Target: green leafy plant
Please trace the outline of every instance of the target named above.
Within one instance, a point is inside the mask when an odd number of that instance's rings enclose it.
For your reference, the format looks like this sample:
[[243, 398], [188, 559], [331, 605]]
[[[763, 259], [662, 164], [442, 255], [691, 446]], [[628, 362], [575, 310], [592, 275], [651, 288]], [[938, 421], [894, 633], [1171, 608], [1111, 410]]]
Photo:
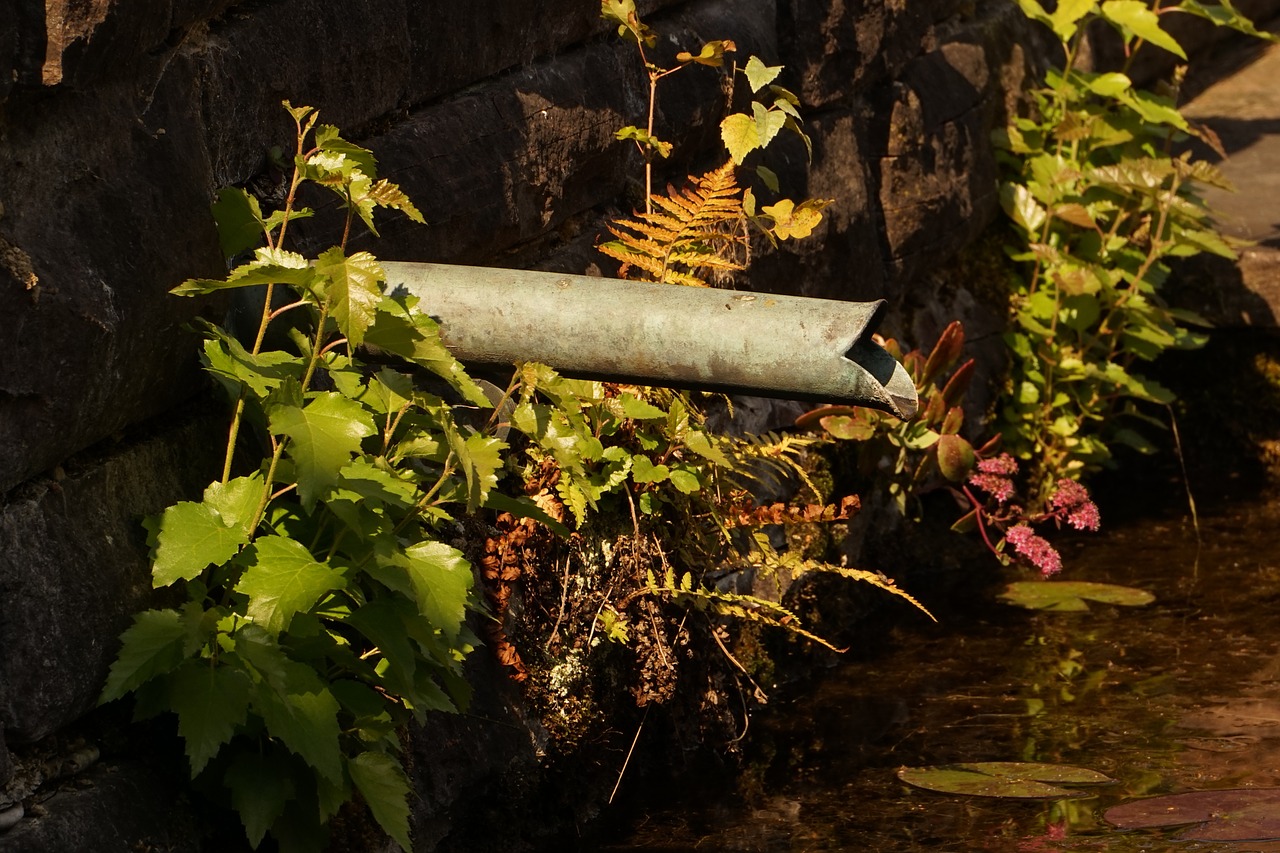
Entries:
[[[264, 216], [256, 199], [239, 189], [222, 191], [215, 206], [224, 252], [230, 257], [263, 243], [223, 280], [189, 280], [172, 292], [187, 296], [250, 286], [264, 288], [262, 311], [252, 344], [243, 344], [220, 327], [204, 325], [203, 363], [234, 404], [222, 475], [207, 487], [201, 501], [178, 503], [149, 521], [153, 582], [182, 603], [140, 613], [124, 635], [101, 700], [135, 694], [138, 716], [175, 713], [194, 779], [227, 794], [255, 848], [269, 832], [284, 850], [323, 847], [326, 821], [358, 793], [387, 833], [408, 850], [408, 783], [399, 759], [399, 727], [431, 710], [456, 710], [468, 701], [460, 664], [476, 643], [464, 617], [475, 605], [471, 564], [452, 543], [454, 518], [496, 501], [505, 443], [456, 419], [457, 407], [420, 388], [419, 375], [435, 375], [472, 409], [490, 407], [483, 393], [441, 344], [435, 325], [408, 297], [387, 293], [381, 268], [373, 255], [345, 248], [356, 217], [374, 232], [374, 210], [391, 207], [420, 222], [421, 214], [394, 184], [377, 178], [374, 156], [318, 122], [315, 110], [285, 104], [297, 128], [293, 173], [283, 209]], [[304, 184], [335, 192], [346, 211], [342, 242], [309, 259], [284, 247], [290, 223], [312, 213], [297, 203]], [[236, 462], [250, 444], [265, 449], [262, 461]], [[507, 498], [501, 506], [519, 510], [522, 502]], [[246, 426], [254, 441], [240, 440]]]
[[885, 340], [884, 347], [904, 365], [916, 386], [920, 406], [916, 418], [904, 421], [886, 413], [864, 407], [826, 406], [809, 411], [796, 420], [797, 428], [816, 429], [837, 442], [855, 442], [858, 474], [872, 488], [886, 488], [903, 514], [918, 517], [918, 506], [911, 505], [924, 494], [946, 484], [963, 484], [975, 467], [977, 456], [995, 447], [994, 439], [976, 451], [968, 439], [961, 435], [965, 419], [962, 403], [973, 377], [976, 364], [971, 358], [958, 365], [966, 337], [959, 321], [948, 324], [930, 351], [919, 349], [904, 353], [896, 340]]
[[[1178, 42], [1159, 25], [1163, 15], [1187, 13], [1254, 35], [1262, 35], [1229, 4], [1203, 5], [1194, 1], [1152, 6], [1136, 0], [1076, 0], [1058, 3], [1051, 13], [1036, 0], [1017, 0], [1026, 15], [1048, 27], [1060, 43], [1062, 65], [1047, 72], [1044, 86], [1033, 91], [1033, 114], [1015, 119], [996, 139], [1006, 169], [1000, 197], [1019, 241], [1011, 252], [1020, 269], [1013, 290], [1013, 327], [1006, 338], [1014, 357], [1010, 393], [999, 415], [1005, 447], [1027, 466], [1032, 508], [1045, 505], [1060, 478], [1076, 478], [1111, 461], [1111, 448], [1120, 443], [1148, 453], [1154, 447], [1140, 431], [1141, 425], [1163, 426], [1150, 407], [1172, 402], [1172, 392], [1141, 373], [1141, 367], [1169, 349], [1201, 347], [1205, 322], [1191, 312], [1171, 308], [1162, 297], [1172, 260], [1207, 252], [1233, 259], [1233, 249], [1218, 231], [1201, 196], [1202, 187], [1227, 185], [1216, 168], [1187, 154], [1174, 155], [1172, 145], [1191, 135], [1217, 146], [1211, 131], [1193, 126], [1178, 111], [1173, 97], [1139, 89], [1126, 73], [1136, 51], [1147, 43], [1186, 59]], [[1076, 67], [1086, 32], [1097, 21], [1110, 26], [1123, 42], [1127, 62], [1122, 70], [1097, 72]]]
[[[832, 202], [825, 199], [790, 200], [785, 198], [759, 208], [753, 189], [738, 190], [733, 168], [743, 165], [751, 154], [767, 148], [784, 129], [797, 135], [812, 154], [812, 143], [800, 124], [799, 99], [794, 93], [774, 83], [784, 67], [768, 65], [753, 55], [741, 70], [753, 94], [750, 113], [732, 113], [721, 121], [721, 137], [731, 160], [700, 178], [693, 193], [715, 180], [718, 202], [735, 204], [736, 211], [721, 209], [722, 223], [732, 222], [732, 228], [720, 228], [712, 245], [698, 253], [705, 258], [719, 257], [741, 270], [747, 261], [739, 263], [735, 252], [725, 256], [723, 236], [729, 236], [732, 245], [747, 248], [746, 234], [738, 235], [744, 216], [771, 242], [808, 236], [821, 220], [821, 211]], [[658, 37], [639, 17], [633, 0], [601, 0], [601, 17], [617, 25], [618, 35], [635, 45], [649, 81], [646, 128], [627, 126], [616, 132], [617, 139], [633, 141], [645, 160], [645, 212], [638, 221], [621, 223], [640, 234], [655, 225], [664, 226], [663, 213], [681, 218], [690, 192], [671, 189], [667, 197], [653, 194], [653, 157], [668, 158], [674, 146], [654, 136], [658, 82], [677, 72], [697, 65], [721, 69], [726, 54], [736, 52], [736, 44], [729, 39], [706, 42], [696, 54], [681, 50], [675, 57], [676, 65], [667, 69], [651, 62], [645, 48], [654, 49]], [[601, 250], [628, 263], [636, 263], [627, 257], [629, 238], [613, 230], [622, 241], [603, 245]], [[754, 171], [770, 191], [780, 191], [776, 173], [759, 163]], [[681, 227], [676, 230], [682, 246], [688, 248], [694, 241]], [[655, 214], [655, 205], [663, 209], [662, 214]], [[735, 181], [730, 188], [724, 180]], [[688, 285], [694, 281], [674, 281]]]

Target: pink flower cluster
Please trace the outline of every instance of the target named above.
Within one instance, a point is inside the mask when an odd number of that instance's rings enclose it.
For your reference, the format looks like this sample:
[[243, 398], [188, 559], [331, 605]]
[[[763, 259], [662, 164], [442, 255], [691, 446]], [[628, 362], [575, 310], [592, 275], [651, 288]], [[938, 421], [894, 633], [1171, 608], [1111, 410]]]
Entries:
[[999, 503], [1005, 503], [1013, 497], [1015, 488], [1012, 478], [1018, 471], [1017, 462], [1007, 453], [1003, 453], [998, 456], [979, 460], [977, 464], [977, 471], [970, 476], [969, 483], [987, 492]]
[[1032, 528], [1023, 522], [1012, 527], [1006, 531], [1005, 538], [1013, 547], [1016, 553], [1025, 558], [1041, 572], [1043, 576], [1048, 577], [1061, 571], [1062, 565], [1060, 554], [1043, 538], [1035, 534]]
[[1052, 508], [1058, 513], [1065, 513], [1067, 522], [1077, 530], [1097, 531], [1100, 526], [1100, 515], [1097, 507], [1093, 502], [1084, 486], [1074, 480], [1062, 479], [1057, 482], [1057, 490], [1051, 501]]

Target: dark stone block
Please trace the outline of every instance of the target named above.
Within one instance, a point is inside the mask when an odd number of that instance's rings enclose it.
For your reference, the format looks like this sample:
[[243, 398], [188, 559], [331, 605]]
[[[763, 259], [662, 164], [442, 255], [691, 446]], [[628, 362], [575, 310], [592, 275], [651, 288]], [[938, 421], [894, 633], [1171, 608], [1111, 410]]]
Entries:
[[145, 104], [127, 87], [104, 87], [91, 95], [70, 93], [54, 99], [14, 94], [8, 105], [7, 125], [0, 137], [0, 202], [6, 211], [0, 225], [0, 316], [5, 317], [5, 357], [0, 362], [0, 493], [127, 425], [167, 410], [191, 391], [196, 340], [182, 326], [198, 312], [220, 315], [216, 300], [172, 298], [166, 292], [188, 276], [219, 276], [223, 267], [208, 209], [211, 193], [208, 168], [197, 132], [199, 121], [176, 68]]
[[178, 500], [196, 497], [217, 471], [222, 424], [195, 419], [167, 433], [109, 453], [103, 458], [71, 464], [63, 479], [29, 484], [0, 510], [0, 600], [4, 606], [0, 632], [0, 725], [12, 742], [40, 740], [93, 707], [118, 648], [118, 636], [131, 622], [132, 615], [151, 604], [151, 587], [142, 519]]
[[965, 5], [961, 0], [925, 3], [884, 3], [877, 0], [791, 0], [780, 4], [779, 25], [783, 60], [793, 78], [798, 80], [797, 94], [808, 109], [824, 108], [837, 102], [848, 104], [853, 96], [894, 77], [909, 62], [928, 46], [927, 41], [935, 24], [955, 16]]
[[[593, 44], [498, 79], [448, 101], [417, 112], [382, 135], [366, 140], [379, 159], [381, 173], [400, 183], [426, 216], [427, 229], [394, 215], [384, 218], [378, 239], [357, 238], [352, 244], [387, 258], [462, 263], [489, 263], [520, 244], [541, 238], [580, 212], [617, 199], [643, 172], [630, 146], [613, 138], [618, 127], [643, 122], [647, 89], [635, 50], [612, 40]], [[705, 165], [692, 163], [690, 152], [706, 153], [709, 135], [719, 148], [718, 124], [725, 111], [718, 73], [699, 67], [686, 70], [659, 91], [659, 116], [654, 132], [676, 143], [676, 155], [662, 166], [675, 176]], [[765, 34], [754, 23], [773, 5], [765, 0], [726, 0], [698, 5], [663, 25], [680, 47], [694, 47], [713, 37], [734, 38], [743, 54], [768, 50]], [[321, 247], [333, 232], [332, 219], [299, 223], [311, 247]], [[660, 190], [665, 176], [660, 171], [654, 190]]]
[[892, 88], [892, 102], [878, 113], [888, 124], [880, 138], [884, 153], [880, 163], [879, 197], [884, 217], [884, 232], [898, 280], [915, 282], [975, 238], [998, 211], [996, 162], [989, 134], [1006, 121], [1005, 93], [1022, 78], [1023, 58], [1010, 34], [1018, 31], [1019, 22], [1011, 20], [1007, 9], [957, 31], [951, 40], [913, 61]]
[[116, 851], [163, 850], [172, 853], [199, 853], [202, 848], [199, 826], [185, 798], [174, 794], [174, 781], [144, 765], [127, 763], [116, 765], [98, 765], [41, 803], [41, 814], [29, 814], [11, 830], [0, 835], [0, 853], [49, 853], [53, 851]]

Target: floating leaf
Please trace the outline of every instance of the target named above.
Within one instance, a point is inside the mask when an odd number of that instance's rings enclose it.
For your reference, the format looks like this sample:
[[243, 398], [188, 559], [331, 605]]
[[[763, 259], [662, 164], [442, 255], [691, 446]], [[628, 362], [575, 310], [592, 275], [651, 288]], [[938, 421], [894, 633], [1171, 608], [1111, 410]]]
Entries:
[[1182, 840], [1223, 841], [1257, 841], [1280, 840], [1280, 788], [1246, 788], [1188, 792], [1133, 801], [1112, 807], [1104, 812], [1105, 820], [1122, 829], [1144, 829], [1196, 824], [1175, 836]]
[[1155, 600], [1154, 595], [1143, 590], [1112, 584], [1078, 581], [1020, 581], [1009, 584], [999, 597], [1013, 604], [1030, 609], [1056, 611], [1085, 611], [1089, 609], [1087, 601], [1126, 606], [1144, 606]]
[[1009, 798], [1042, 799], [1087, 796], [1084, 792], [1070, 790], [1062, 786], [1100, 785], [1114, 783], [1113, 779], [1090, 769], [1067, 765], [1015, 762], [979, 762], [918, 768], [901, 768], [897, 774], [899, 779], [914, 786], [943, 793], [977, 796]]

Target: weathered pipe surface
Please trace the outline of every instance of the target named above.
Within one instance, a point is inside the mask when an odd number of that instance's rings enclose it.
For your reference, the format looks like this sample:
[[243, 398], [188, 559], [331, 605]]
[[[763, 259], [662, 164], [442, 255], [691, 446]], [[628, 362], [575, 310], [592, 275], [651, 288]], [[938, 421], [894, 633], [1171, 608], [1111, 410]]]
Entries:
[[570, 375], [799, 399], [848, 402], [878, 408], [905, 419], [915, 415], [917, 400], [913, 382], [896, 360], [870, 339], [886, 309], [883, 301], [864, 303], [708, 289], [543, 272], [421, 263], [383, 262], [389, 289], [403, 288], [421, 299], [421, 308], [440, 322], [443, 341], [461, 360], [488, 363], [542, 362]]

